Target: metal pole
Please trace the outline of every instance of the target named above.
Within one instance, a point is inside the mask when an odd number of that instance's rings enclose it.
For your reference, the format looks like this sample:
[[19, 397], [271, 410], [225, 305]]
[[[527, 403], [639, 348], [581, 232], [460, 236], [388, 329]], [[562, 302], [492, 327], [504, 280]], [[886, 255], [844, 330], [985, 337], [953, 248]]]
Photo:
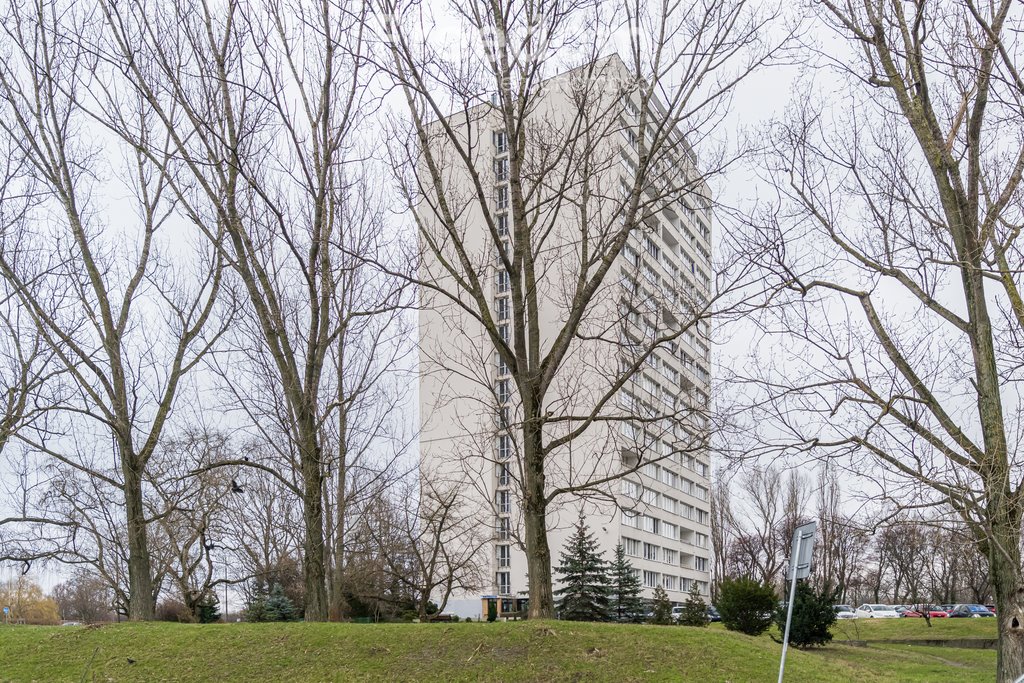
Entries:
[[[792, 564], [792, 577], [789, 598], [787, 606], [787, 614], [784, 635], [783, 646], [778, 679], [778, 683], [783, 683], [784, 670], [788, 645], [788, 639], [790, 631], [790, 627], [797, 579], [797, 568], [795, 564]], [[796, 562], [794, 558], [791, 562]]]
[[228, 623], [228, 564], [228, 560], [226, 554], [224, 559], [225, 569], [225, 584], [224, 589], [225, 593], [224, 600], [224, 622]]

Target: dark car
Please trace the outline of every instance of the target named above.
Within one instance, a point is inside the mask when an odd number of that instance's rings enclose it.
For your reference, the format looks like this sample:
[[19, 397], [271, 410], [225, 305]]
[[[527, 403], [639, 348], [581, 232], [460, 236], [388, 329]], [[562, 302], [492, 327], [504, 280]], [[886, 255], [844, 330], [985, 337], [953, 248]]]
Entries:
[[720, 622], [721, 618], [720, 614], [717, 609], [713, 605], [709, 605], [706, 610], [707, 617], [710, 622]]
[[995, 614], [989, 610], [984, 605], [976, 604], [958, 604], [949, 613], [949, 617], [954, 618], [968, 618], [991, 617], [995, 617]]

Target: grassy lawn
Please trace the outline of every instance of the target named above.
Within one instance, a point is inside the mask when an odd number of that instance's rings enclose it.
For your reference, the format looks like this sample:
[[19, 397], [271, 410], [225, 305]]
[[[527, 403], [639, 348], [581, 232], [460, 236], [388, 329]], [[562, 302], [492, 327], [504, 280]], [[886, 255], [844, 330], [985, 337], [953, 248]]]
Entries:
[[905, 619], [855, 619], [838, 621], [832, 629], [833, 637], [838, 640], [912, 639], [996, 638], [997, 634], [996, 618], [984, 618], [932, 619], [930, 629], [922, 618], [907, 618]]
[[[182, 625], [157, 623], [87, 627], [0, 627], [0, 681], [290, 681], [406, 680], [413, 681], [705, 681], [738, 682], [774, 680], [780, 647], [768, 637], [752, 638], [715, 628], [632, 626], [552, 622], [523, 622], [422, 625], [277, 624]], [[787, 665], [787, 681], [931, 681], [954, 673], [959, 683], [992, 680], [995, 652], [929, 647], [885, 646], [866, 648], [835, 646], [818, 650], [792, 653]]]

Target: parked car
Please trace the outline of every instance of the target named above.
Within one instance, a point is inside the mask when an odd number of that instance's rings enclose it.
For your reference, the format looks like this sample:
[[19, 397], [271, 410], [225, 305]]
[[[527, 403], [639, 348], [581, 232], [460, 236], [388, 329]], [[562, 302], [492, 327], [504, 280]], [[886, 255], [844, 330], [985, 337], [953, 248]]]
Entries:
[[721, 622], [721, 616], [716, 607], [712, 605], [708, 605], [706, 612], [709, 622]]
[[927, 605], [913, 605], [913, 610], [917, 612], [923, 617], [926, 613], [929, 618], [948, 618], [948, 610], [943, 608], [945, 606]]
[[852, 607], [848, 605], [834, 605], [835, 614], [837, 619], [853, 619], [857, 617], [856, 613]]
[[855, 612], [857, 618], [899, 618], [899, 615], [892, 606], [880, 604], [862, 604]]
[[682, 616], [685, 610], [685, 605], [676, 605], [672, 607], [671, 614], [671, 618], [673, 622], [678, 622]]
[[996, 606], [992, 604], [986, 604], [985, 607], [994, 614], [996, 614]]
[[901, 618], [922, 618], [922, 613], [918, 610], [911, 607], [903, 606], [898, 606], [897, 611]]
[[989, 610], [984, 605], [976, 604], [958, 604], [949, 612], [948, 616], [952, 618], [968, 618], [991, 617], [995, 617], [995, 614]]

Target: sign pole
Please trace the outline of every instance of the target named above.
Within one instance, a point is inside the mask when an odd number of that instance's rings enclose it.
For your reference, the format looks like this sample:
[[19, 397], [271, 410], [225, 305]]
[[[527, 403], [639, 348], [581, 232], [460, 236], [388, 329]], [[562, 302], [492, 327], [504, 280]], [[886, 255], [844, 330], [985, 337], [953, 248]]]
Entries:
[[787, 613], [784, 631], [784, 638], [779, 670], [778, 683], [783, 683], [785, 661], [786, 659], [797, 580], [808, 577], [810, 573], [811, 559], [817, 522], [809, 522], [796, 528], [793, 535], [789, 571], [790, 584], [789, 599], [787, 603]]
[[782, 650], [778, 680], [778, 683], [783, 683], [784, 670], [788, 646], [794, 600], [797, 580], [795, 571], [793, 571], [790, 586], [789, 597], [787, 605], [787, 612]]

